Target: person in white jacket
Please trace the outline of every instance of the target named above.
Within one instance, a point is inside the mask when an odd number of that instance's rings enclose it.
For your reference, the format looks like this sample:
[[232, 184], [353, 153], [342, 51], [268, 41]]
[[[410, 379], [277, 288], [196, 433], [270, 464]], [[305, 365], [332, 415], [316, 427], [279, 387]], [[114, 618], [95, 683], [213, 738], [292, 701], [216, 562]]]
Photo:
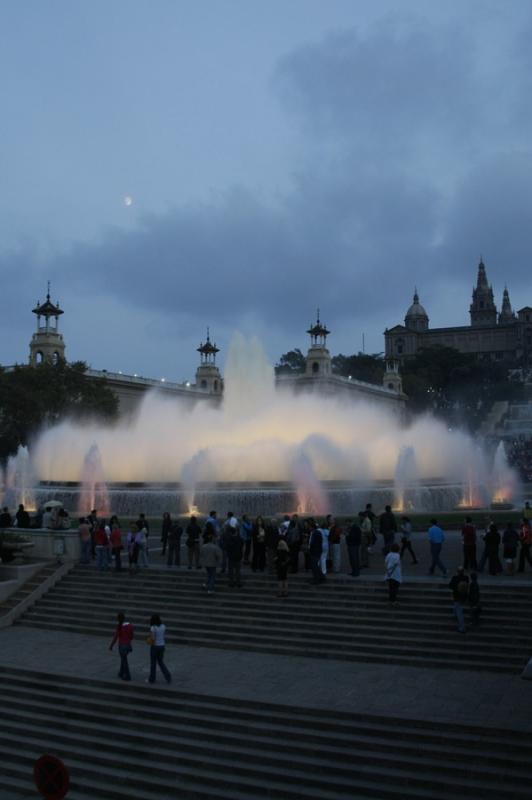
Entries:
[[389, 599], [391, 605], [397, 605], [397, 596], [402, 579], [401, 566], [401, 561], [399, 553], [399, 545], [395, 543], [391, 545], [390, 551], [385, 558], [385, 579], [388, 585]]

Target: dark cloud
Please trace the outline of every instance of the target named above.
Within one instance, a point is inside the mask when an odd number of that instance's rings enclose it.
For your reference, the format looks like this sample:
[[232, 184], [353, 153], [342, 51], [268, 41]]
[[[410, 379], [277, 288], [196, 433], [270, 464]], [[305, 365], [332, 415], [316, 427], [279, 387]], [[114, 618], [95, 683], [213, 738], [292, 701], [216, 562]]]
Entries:
[[[478, 254], [483, 253], [494, 285], [514, 282], [518, 293], [528, 288], [522, 279], [531, 254], [532, 173], [530, 142], [532, 116], [529, 109], [530, 56], [521, 33], [506, 31], [508, 42], [517, 44], [491, 53], [474, 19], [439, 26], [426, 21], [393, 19], [363, 31], [344, 30], [292, 51], [279, 62], [272, 80], [275, 90], [300, 131], [300, 152], [290, 189], [272, 200], [259, 199], [254, 191], [239, 186], [213, 202], [179, 207], [164, 215], [145, 217], [136, 231], [109, 230], [97, 244], [80, 244], [50, 265], [59, 281], [66, 275], [81, 297], [90, 288], [117, 297], [123, 305], [175, 317], [182, 329], [203, 329], [204, 321], [228, 331], [247, 316], [285, 336], [286, 349], [301, 343], [300, 332], [318, 305], [339, 336], [332, 349], [358, 349], [360, 330], [373, 331], [373, 340], [382, 346], [381, 329], [402, 319], [414, 284], [418, 285], [433, 321], [442, 324], [465, 323]], [[512, 296], [517, 305], [532, 302], [532, 297], [518, 297]], [[456, 302], [463, 290], [463, 306]]]

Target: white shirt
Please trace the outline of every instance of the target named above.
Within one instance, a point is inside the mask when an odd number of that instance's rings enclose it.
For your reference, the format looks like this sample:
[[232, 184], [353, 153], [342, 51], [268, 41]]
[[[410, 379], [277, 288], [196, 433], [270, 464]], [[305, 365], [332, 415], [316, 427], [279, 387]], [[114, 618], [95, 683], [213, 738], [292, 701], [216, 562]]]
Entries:
[[401, 561], [399, 553], [393, 552], [389, 552], [385, 559], [385, 580], [392, 579], [400, 583], [402, 582]]
[[165, 646], [165, 633], [166, 627], [164, 623], [159, 626], [154, 625], [149, 628], [154, 639], [154, 646]]

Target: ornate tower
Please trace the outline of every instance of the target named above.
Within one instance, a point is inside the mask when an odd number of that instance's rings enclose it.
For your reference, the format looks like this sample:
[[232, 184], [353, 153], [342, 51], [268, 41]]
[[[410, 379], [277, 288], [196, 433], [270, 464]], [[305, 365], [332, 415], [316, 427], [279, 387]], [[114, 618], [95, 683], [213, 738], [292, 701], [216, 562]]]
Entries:
[[398, 394], [402, 393], [402, 381], [399, 369], [399, 361], [392, 359], [388, 359], [386, 362], [386, 369], [383, 378], [383, 387], [399, 393]]
[[503, 297], [501, 311], [498, 318], [499, 325], [509, 325], [514, 323], [517, 321], [515, 313], [513, 312], [509, 297], [508, 290], [506, 286], [503, 293]]
[[[58, 331], [58, 317], [64, 313], [57, 302], [55, 306], [50, 299], [50, 281], [48, 287], [45, 303], [40, 304], [38, 300], [36, 307], [32, 311], [37, 317], [37, 326], [36, 331], [33, 335], [30, 344], [30, 364], [34, 366], [44, 362], [55, 363], [65, 359], [65, 346], [63, 337]], [[55, 319], [55, 324], [51, 321]]]
[[424, 308], [420, 303], [416, 287], [414, 294], [412, 304], [409, 308], [405, 317], [405, 327], [411, 330], [418, 331], [424, 331], [428, 330], [429, 324], [429, 318]]
[[196, 388], [207, 393], [221, 395], [223, 386], [221, 375], [219, 369], [216, 364], [216, 355], [219, 351], [215, 343], [213, 344], [210, 339], [209, 328], [207, 328], [207, 337], [205, 343], [201, 343], [197, 350], [200, 354], [200, 364], [196, 372]]
[[497, 310], [494, 301], [492, 288], [488, 283], [484, 264], [481, 257], [478, 268], [477, 286], [473, 289], [472, 302], [470, 306], [471, 326], [476, 327], [496, 326], [497, 321]]
[[308, 351], [306, 359], [306, 374], [315, 377], [322, 377], [331, 375], [331, 358], [330, 353], [326, 346], [326, 339], [330, 332], [320, 321], [318, 308], [317, 313], [317, 320], [315, 324], [310, 326], [307, 332], [310, 336], [311, 340], [311, 345]]

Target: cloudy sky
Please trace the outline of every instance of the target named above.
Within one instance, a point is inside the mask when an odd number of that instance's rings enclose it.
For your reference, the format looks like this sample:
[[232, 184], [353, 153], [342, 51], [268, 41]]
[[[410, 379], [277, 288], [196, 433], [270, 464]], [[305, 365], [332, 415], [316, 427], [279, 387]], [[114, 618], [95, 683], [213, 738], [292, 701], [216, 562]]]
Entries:
[[95, 367], [179, 380], [192, 377], [197, 361], [195, 350], [208, 324], [223, 353], [234, 330], [260, 335], [273, 361], [288, 349], [307, 346], [305, 331], [318, 305], [329, 328], [332, 353], [360, 351], [364, 332], [367, 352], [383, 351], [383, 329], [402, 320], [416, 284], [433, 326], [467, 323], [471, 290], [481, 252], [499, 303], [506, 282], [515, 307], [532, 304], [532, 5], [529, 0], [420, 2], [405, 0], [41, 0], [0, 0], [0, 266], [2, 297], [0, 364], [26, 361], [34, 321], [30, 308], [45, 295], [47, 278], [65, 311], [62, 321], [69, 359], [84, 359]]

